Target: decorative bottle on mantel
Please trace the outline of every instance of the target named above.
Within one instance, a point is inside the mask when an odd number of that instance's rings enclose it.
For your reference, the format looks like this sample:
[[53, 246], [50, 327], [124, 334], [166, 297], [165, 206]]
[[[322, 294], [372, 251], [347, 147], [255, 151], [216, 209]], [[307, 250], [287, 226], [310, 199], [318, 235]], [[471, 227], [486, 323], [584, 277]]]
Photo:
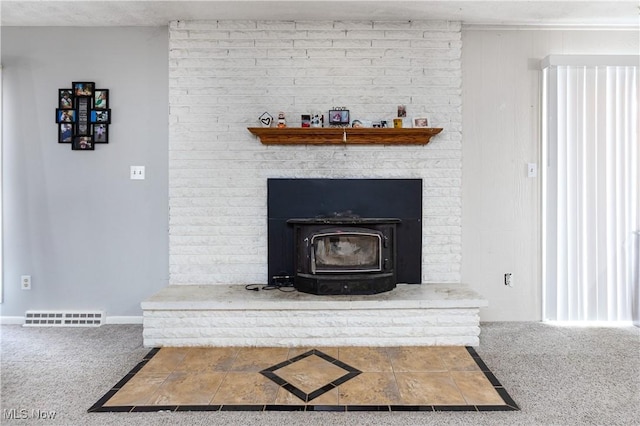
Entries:
[[284, 112], [279, 112], [278, 116], [277, 127], [280, 128], [285, 128], [286, 126], [286, 121]]

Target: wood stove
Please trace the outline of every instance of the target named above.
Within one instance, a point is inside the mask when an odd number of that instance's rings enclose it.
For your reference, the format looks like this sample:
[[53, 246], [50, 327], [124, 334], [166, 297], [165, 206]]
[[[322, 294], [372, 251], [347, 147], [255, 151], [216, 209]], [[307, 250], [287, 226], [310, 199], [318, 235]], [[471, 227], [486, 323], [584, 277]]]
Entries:
[[357, 216], [340, 214], [333, 217], [290, 219], [286, 222], [294, 226], [294, 287], [301, 292], [322, 295], [355, 294], [374, 294], [392, 290], [396, 285], [396, 225], [402, 221], [397, 218], [361, 218]]

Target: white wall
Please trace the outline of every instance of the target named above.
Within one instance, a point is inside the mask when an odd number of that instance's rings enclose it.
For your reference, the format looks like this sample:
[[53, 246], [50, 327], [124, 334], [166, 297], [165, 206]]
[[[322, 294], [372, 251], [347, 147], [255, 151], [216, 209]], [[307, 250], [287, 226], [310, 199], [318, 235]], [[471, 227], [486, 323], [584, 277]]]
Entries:
[[[114, 316], [141, 315], [140, 302], [168, 283], [168, 176], [168, 73], [168, 28], [90, 28], [2, 27], [3, 105], [4, 278], [4, 303], [0, 305], [1, 316], [22, 316], [27, 309], [64, 310], [101, 309]], [[109, 89], [113, 123], [109, 126], [109, 144], [97, 146], [95, 151], [72, 151], [69, 144], [58, 144], [57, 125], [54, 120], [59, 88], [68, 88], [73, 81], [94, 81], [98, 87]], [[146, 165], [146, 181], [129, 181], [129, 165]], [[20, 290], [20, 275], [31, 275], [33, 290]]]
[[[526, 163], [537, 162], [541, 173], [545, 171], [540, 161], [539, 105], [540, 81], [539, 60], [550, 54], [637, 54], [640, 49], [638, 31], [485, 30], [463, 30], [463, 235], [462, 281], [469, 283], [489, 300], [490, 306], [480, 312], [483, 321], [528, 321], [541, 319], [542, 288], [541, 261], [541, 178], [527, 178]], [[503, 285], [503, 274], [513, 272], [513, 288]]]
[[[339, 22], [181, 21], [170, 24], [170, 284], [267, 283], [267, 178], [423, 178], [423, 282], [459, 282], [461, 262], [461, 113], [460, 24], [447, 22]], [[316, 110], [326, 112], [333, 106], [349, 107], [352, 117], [371, 120], [394, 118], [399, 104], [406, 104], [409, 117], [427, 115], [432, 126], [445, 128], [428, 146], [263, 146], [246, 129], [258, 125], [258, 118], [265, 110], [275, 116], [284, 110], [291, 126], [300, 127], [300, 115]]]

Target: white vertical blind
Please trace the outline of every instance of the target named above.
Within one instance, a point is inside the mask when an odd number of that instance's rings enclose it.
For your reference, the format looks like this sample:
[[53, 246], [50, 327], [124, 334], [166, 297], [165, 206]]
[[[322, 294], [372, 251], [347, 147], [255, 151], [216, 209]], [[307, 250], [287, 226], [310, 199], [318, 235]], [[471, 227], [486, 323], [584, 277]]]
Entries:
[[637, 274], [638, 262], [637, 240], [640, 221], [638, 170], [639, 166], [638, 111], [638, 56], [595, 57], [552, 56], [543, 60], [543, 152], [547, 166], [543, 179], [544, 193], [544, 319], [560, 321], [631, 321], [633, 306], [640, 293]]

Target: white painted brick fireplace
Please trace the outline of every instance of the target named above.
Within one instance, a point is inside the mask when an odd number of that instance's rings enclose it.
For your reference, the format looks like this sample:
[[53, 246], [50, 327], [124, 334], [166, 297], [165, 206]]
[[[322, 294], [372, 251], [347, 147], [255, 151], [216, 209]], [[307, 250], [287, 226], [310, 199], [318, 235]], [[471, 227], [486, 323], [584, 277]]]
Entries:
[[[170, 286], [267, 283], [267, 178], [420, 178], [423, 182], [423, 238], [422, 283], [459, 283], [461, 274], [461, 126], [461, 25], [457, 22], [434, 21], [414, 22], [175, 21], [169, 24], [170, 123], [169, 160], [170, 244]], [[335, 106], [349, 108], [352, 117], [367, 120], [394, 119], [398, 105], [406, 105], [407, 117], [427, 116], [431, 127], [444, 128], [427, 146], [264, 146], [246, 130], [258, 124], [257, 118], [266, 111], [275, 116], [283, 110], [289, 126], [300, 127], [300, 114], [325, 111]]]
[[[449, 22], [331, 22], [181, 21], [170, 24], [170, 284], [225, 284], [267, 281], [266, 178], [423, 178], [423, 282], [460, 282], [461, 255], [461, 24]], [[300, 115], [315, 110], [326, 111], [333, 106], [348, 106], [353, 117], [367, 119], [394, 118], [399, 104], [406, 105], [408, 117], [427, 115], [431, 126], [445, 129], [426, 146], [263, 146], [246, 129], [258, 125], [257, 117], [267, 110], [273, 115], [284, 110], [290, 126], [300, 126]]]

